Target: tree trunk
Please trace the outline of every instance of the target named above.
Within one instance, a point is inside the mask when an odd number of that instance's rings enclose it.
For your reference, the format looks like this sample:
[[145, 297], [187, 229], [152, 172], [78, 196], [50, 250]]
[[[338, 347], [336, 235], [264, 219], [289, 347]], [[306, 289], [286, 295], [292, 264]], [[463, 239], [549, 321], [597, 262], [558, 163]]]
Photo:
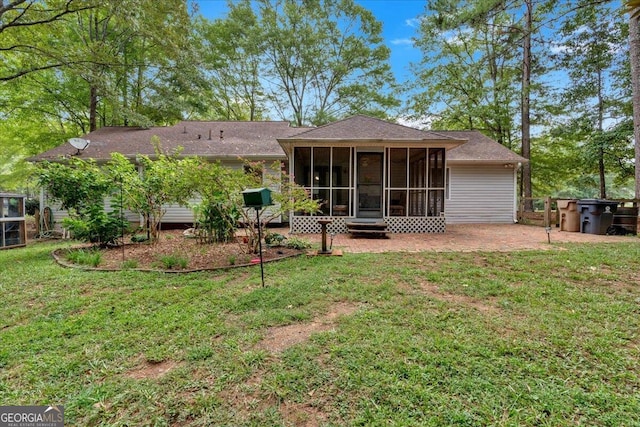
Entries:
[[[603, 89], [603, 71], [598, 67], [597, 73], [598, 89], [598, 131], [601, 136], [604, 131], [604, 115], [605, 109], [604, 102], [604, 98], [602, 93]], [[600, 185], [600, 198], [605, 199], [607, 198], [606, 189], [606, 175], [604, 159], [605, 153], [602, 141], [600, 141], [600, 146], [598, 150], [598, 165]]]
[[[525, 18], [525, 25], [523, 37], [523, 53], [522, 76], [522, 97], [521, 114], [522, 136], [522, 156], [529, 160], [530, 156], [530, 91], [531, 69], [531, 42], [532, 20], [532, 0], [525, 0], [526, 9]], [[523, 188], [525, 200], [524, 206], [526, 211], [533, 211], [531, 173], [531, 166], [530, 162], [526, 162], [523, 166], [522, 174]]]
[[90, 132], [97, 130], [97, 111], [98, 101], [97, 88], [93, 85], [91, 85], [90, 90], [89, 114], [89, 126]]
[[599, 171], [600, 189], [600, 198], [605, 199], [607, 198], [606, 187], [605, 165], [604, 162], [604, 152], [603, 148], [599, 149], [598, 167]]
[[630, 12], [629, 27], [630, 58], [632, 79], [634, 136], [635, 144], [635, 198], [640, 200], [640, 27], [640, 14], [633, 15], [637, 10]]

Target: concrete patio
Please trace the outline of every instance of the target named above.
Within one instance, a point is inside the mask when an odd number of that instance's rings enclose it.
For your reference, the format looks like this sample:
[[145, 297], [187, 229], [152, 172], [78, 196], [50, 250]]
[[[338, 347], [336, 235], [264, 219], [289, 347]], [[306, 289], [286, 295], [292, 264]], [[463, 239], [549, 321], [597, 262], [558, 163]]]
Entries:
[[[503, 251], [526, 250], [542, 250], [554, 248], [548, 242], [548, 237], [552, 243], [580, 243], [627, 242], [638, 242], [637, 236], [617, 236], [597, 235], [562, 231], [558, 228], [553, 227], [549, 236], [544, 227], [528, 225], [514, 224], [452, 224], [447, 226], [446, 233], [422, 234], [390, 234], [384, 239], [375, 239], [363, 237], [352, 237], [347, 234], [337, 234], [333, 240], [333, 249], [340, 249], [348, 253], [365, 253], [437, 251], [441, 252], [460, 251]], [[319, 245], [321, 241], [321, 234], [304, 234], [299, 236]], [[331, 240], [328, 236], [328, 245]]]

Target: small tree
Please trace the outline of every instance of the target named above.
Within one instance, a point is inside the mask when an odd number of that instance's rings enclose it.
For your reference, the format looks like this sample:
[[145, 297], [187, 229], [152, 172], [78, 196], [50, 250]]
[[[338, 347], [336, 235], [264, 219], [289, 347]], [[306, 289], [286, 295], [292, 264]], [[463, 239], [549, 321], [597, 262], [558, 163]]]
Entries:
[[40, 165], [38, 172], [38, 183], [47, 193], [52, 200], [60, 203], [62, 208], [68, 211], [69, 217], [63, 220], [63, 225], [69, 229], [77, 239], [98, 244], [103, 246], [116, 243], [125, 224], [119, 209], [107, 213], [104, 208], [104, 198], [113, 194], [115, 189], [113, 181], [92, 161], [85, 161], [77, 159], [71, 159], [68, 164], [54, 163], [44, 163]]
[[120, 153], [112, 153], [111, 160], [108, 165], [109, 173], [114, 181], [121, 183], [123, 192], [123, 203], [125, 207], [142, 216], [150, 238], [152, 242], [156, 242], [159, 236], [161, 222], [166, 210], [166, 204], [177, 204], [186, 207], [193, 194], [193, 188], [187, 172], [195, 165], [195, 158], [189, 158], [179, 159], [179, 152], [168, 155], [161, 153], [157, 139], [154, 143], [156, 150], [156, 159], [145, 156], [138, 156], [136, 161], [141, 167], [141, 171], [128, 159]]

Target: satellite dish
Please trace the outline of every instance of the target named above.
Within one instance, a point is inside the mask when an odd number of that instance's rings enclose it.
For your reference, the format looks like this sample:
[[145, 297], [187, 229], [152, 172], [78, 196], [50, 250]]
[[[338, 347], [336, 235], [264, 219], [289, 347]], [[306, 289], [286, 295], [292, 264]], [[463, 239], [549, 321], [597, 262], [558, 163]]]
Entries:
[[72, 145], [72, 146], [78, 150], [76, 154], [78, 154], [89, 146], [90, 142], [91, 141], [80, 138], [72, 138], [67, 141]]

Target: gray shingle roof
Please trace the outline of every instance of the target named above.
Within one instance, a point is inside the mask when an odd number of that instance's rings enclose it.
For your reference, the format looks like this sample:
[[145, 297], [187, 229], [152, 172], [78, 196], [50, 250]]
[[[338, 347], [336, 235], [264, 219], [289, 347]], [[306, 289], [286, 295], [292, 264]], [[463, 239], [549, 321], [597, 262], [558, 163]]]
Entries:
[[529, 161], [478, 131], [438, 131], [438, 133], [456, 138], [467, 139], [466, 143], [452, 149], [447, 152], [447, 161], [451, 163], [460, 162], [508, 163], [524, 163]]
[[[211, 158], [285, 158], [285, 155], [276, 138], [287, 137], [308, 129], [291, 127], [288, 122], [277, 122], [273, 121], [255, 122], [227, 121], [206, 122], [184, 121], [173, 126], [161, 127], [154, 127], [146, 129], [129, 127], [104, 127], [81, 137], [91, 141], [89, 147], [79, 154], [78, 158], [92, 158], [98, 160], [109, 160], [111, 152], [119, 152], [128, 157], [134, 158], [139, 154], [151, 156], [155, 154], [152, 139], [156, 136], [160, 141], [163, 152], [171, 152], [182, 146], [184, 155], [195, 155]], [[78, 151], [69, 144], [65, 143], [57, 147], [31, 158], [35, 161], [60, 159], [74, 155]]]
[[296, 134], [291, 139], [298, 141], [303, 140], [396, 140], [421, 141], [432, 140], [453, 140], [458, 139], [454, 136], [444, 136], [432, 131], [425, 131], [393, 123], [379, 119], [361, 115], [358, 115], [334, 122]]

